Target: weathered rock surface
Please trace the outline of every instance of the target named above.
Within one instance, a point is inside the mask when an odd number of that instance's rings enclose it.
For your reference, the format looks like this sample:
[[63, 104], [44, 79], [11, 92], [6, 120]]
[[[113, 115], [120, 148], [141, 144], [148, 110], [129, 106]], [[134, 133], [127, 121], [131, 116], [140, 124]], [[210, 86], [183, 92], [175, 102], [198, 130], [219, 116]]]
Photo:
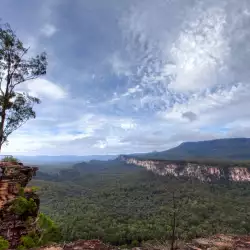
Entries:
[[177, 162], [173, 162], [161, 160], [142, 160], [134, 158], [129, 158], [121, 156], [120, 160], [124, 161], [128, 164], [131, 164], [143, 167], [150, 171], [163, 176], [171, 175], [177, 177], [188, 177], [188, 178], [192, 177], [204, 182], [209, 182], [224, 179], [222, 180], [227, 180], [235, 182], [250, 182], [250, 169], [245, 167], [232, 166], [228, 167], [224, 167], [209, 165], [194, 163]]
[[[250, 250], [250, 236], [243, 236], [227, 235], [219, 234], [208, 238], [202, 238], [194, 239], [191, 243], [187, 244], [183, 244], [183, 246], [175, 249], [178, 250]], [[63, 245], [55, 245], [39, 248], [33, 249], [36, 250], [93, 250], [118, 250], [121, 248], [109, 246], [105, 244], [98, 240], [80, 240], [78, 241]], [[132, 248], [131, 250], [166, 250], [171, 248], [164, 244], [160, 245], [146, 244], [145, 246]]]
[[98, 240], [80, 240], [78, 241], [62, 245], [55, 245], [39, 248], [33, 250], [116, 250], [119, 248], [112, 247], [105, 244]]
[[250, 236], [244, 236], [226, 235], [221, 234], [208, 238], [206, 238], [194, 239], [191, 244], [187, 244], [187, 246], [184, 250], [249, 250], [250, 248]]
[[[33, 176], [38, 169], [34, 167], [27, 167], [20, 164], [15, 164], [7, 162], [1, 162], [0, 165], [0, 236], [2, 236], [9, 241], [11, 249], [19, 245], [21, 236], [25, 235], [29, 232], [30, 228], [30, 224], [27, 224], [27, 220], [29, 217], [29, 222], [31, 223], [36, 220], [37, 215], [39, 207], [39, 197], [34, 193], [30, 190], [26, 190], [24, 189]], [[32, 198], [36, 204], [37, 210], [30, 212], [26, 212], [25, 214], [19, 215], [13, 212], [12, 207], [13, 203], [19, 196], [21, 188], [25, 190], [23, 196], [28, 199]]]

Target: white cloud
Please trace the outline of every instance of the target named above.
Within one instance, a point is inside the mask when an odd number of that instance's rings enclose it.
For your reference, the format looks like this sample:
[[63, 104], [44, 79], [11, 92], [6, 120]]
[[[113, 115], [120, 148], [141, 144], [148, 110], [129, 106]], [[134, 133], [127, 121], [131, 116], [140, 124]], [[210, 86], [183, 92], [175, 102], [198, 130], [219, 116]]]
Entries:
[[25, 83], [18, 88], [17, 89], [17, 90], [22, 91], [26, 91], [30, 94], [37, 97], [42, 98], [47, 98], [53, 100], [63, 99], [63, 98], [67, 97], [68, 94], [66, 90], [62, 87], [61, 86], [50, 81], [45, 79], [40, 78], [38, 79], [37, 79], [25, 82]]
[[45, 24], [41, 30], [41, 32], [44, 36], [49, 37], [53, 36], [57, 31], [57, 29], [54, 25], [50, 24]]
[[108, 61], [111, 66], [113, 73], [117, 75], [118, 76], [127, 76], [127, 77], [131, 75], [130, 65], [124, 60], [121, 57], [118, 53], [114, 53], [108, 60]]
[[[24, 154], [74, 154], [82, 155], [83, 154], [104, 153], [97, 150], [115, 150], [116, 144], [118, 148], [125, 143], [120, 142], [121, 138], [136, 128], [136, 122], [127, 118], [119, 118], [112, 116], [97, 115], [89, 113], [83, 115], [79, 112], [79, 117], [71, 121], [72, 118], [70, 112], [65, 121], [61, 122], [57, 119], [39, 119], [30, 121], [17, 131], [10, 137], [10, 145], [3, 147], [3, 153], [11, 153], [16, 152]], [[49, 110], [49, 105], [45, 105], [54, 117], [60, 117], [61, 113], [66, 114], [63, 109], [56, 111], [60, 113], [55, 113], [53, 109]]]
[[133, 122], [125, 122], [127, 121], [121, 123], [121, 128], [125, 130], [135, 129], [136, 128], [136, 124]]
[[[124, 39], [127, 43], [126, 48], [133, 63], [137, 65], [137, 70], [130, 81], [139, 86], [144, 95], [140, 95], [141, 103], [141, 107], [147, 107], [153, 111], [158, 109], [162, 110], [170, 109], [177, 103], [183, 104], [190, 99], [193, 94], [203, 96], [211, 90], [216, 91], [236, 85], [239, 79], [245, 81], [249, 79], [245, 66], [249, 57], [246, 53], [239, 53], [240, 48], [243, 44], [245, 52], [249, 51], [245, 42], [249, 34], [247, 23], [250, 21], [248, 16], [244, 14], [249, 7], [249, 4], [241, 4], [236, 8], [236, 1], [219, 1], [200, 1], [186, 2], [178, 1], [158, 1], [155, 5], [150, 1], [134, 4], [130, 12], [127, 12], [121, 23]], [[244, 73], [240, 72], [244, 69]]]
[[[46, 121], [41, 118], [37, 120], [32, 121], [26, 125], [11, 138], [9, 147], [4, 147], [4, 153], [15, 152], [19, 152], [23, 154], [77, 154], [81, 155], [90, 154], [112, 154], [156, 151], [164, 150], [177, 145], [184, 141], [192, 141], [234, 136], [250, 136], [250, 111], [244, 107], [250, 103], [247, 93], [245, 91], [245, 85], [239, 85], [239, 87], [233, 89], [229, 92], [225, 91], [219, 94], [211, 94], [205, 98], [195, 98], [184, 105], [176, 104], [172, 110], [167, 112], [141, 119], [134, 120], [129, 118], [87, 113], [81, 116], [81, 109], [78, 113], [78, 117], [72, 119], [69, 112], [62, 109], [61, 113], [69, 113], [69, 115], [66, 120], [61, 122], [53, 119]], [[197, 119], [191, 122], [187, 119], [183, 119], [183, 113], [191, 111], [197, 115]], [[57, 117], [59, 113], [55, 113], [51, 110], [52, 117]], [[225, 129], [224, 134], [219, 130]], [[228, 98], [223, 97], [228, 94]], [[32, 122], [37, 124], [35, 127]], [[60, 112], [59, 108], [56, 112]]]
[[218, 85], [217, 78], [217, 73], [225, 67], [225, 62], [229, 53], [229, 47], [227, 39], [224, 36], [226, 20], [226, 13], [220, 8], [216, 8], [212, 7], [194, 15], [194, 21], [187, 24], [188, 26], [185, 30], [181, 32], [177, 40], [174, 44], [170, 51], [171, 58], [175, 66], [175, 68], [171, 64], [171, 68], [167, 65], [164, 66], [163, 71], [163, 76], [171, 76], [170, 84], [169, 87], [175, 90], [183, 92], [189, 91], [202, 90], [214, 85]]
[[141, 87], [138, 85], [137, 85], [134, 87], [128, 88], [126, 92], [121, 95], [122, 97], [131, 96], [131, 95], [142, 91]]
[[[236, 136], [250, 136], [250, 98], [250, 75], [248, 67], [250, 55], [249, 35], [250, 14], [249, 2], [235, 0], [185, 1], [181, 0], [169, 1], [162, 0], [156, 1], [147, 0], [143, 1], [131, 1], [130, 9], [125, 9], [119, 23], [121, 37], [118, 31], [110, 40], [118, 41], [111, 50], [107, 49], [111, 56], [104, 55], [101, 62], [96, 61], [94, 65], [88, 65], [89, 68], [94, 67], [94, 71], [78, 71], [82, 64], [82, 57], [71, 61], [74, 69], [66, 69], [70, 79], [73, 74], [75, 81], [89, 84], [73, 86], [75, 93], [69, 93], [65, 87], [49, 80], [41, 79], [26, 84], [24, 89], [44, 100], [38, 109], [38, 118], [29, 122], [11, 137], [9, 147], [4, 148], [5, 152], [17, 152], [21, 150], [26, 154], [85, 154], [129, 153], [165, 150], [187, 140], [191, 141]], [[39, 37], [49, 42], [44, 36], [51, 37], [57, 30], [54, 26], [44, 25]], [[82, 39], [77, 33], [73, 40], [81, 47], [69, 47], [74, 50], [83, 49]], [[107, 95], [107, 100], [98, 102], [95, 94]], [[99, 81], [100, 77], [103, 84], [93, 84], [93, 92], [83, 88]], [[108, 73], [101, 71], [99, 63], [108, 67]], [[55, 70], [65, 70], [60, 63], [55, 63]], [[39, 41], [31, 41], [36, 47], [40, 47]], [[84, 99], [86, 91], [89, 98]], [[90, 97], [89, 92], [95, 95]], [[97, 101], [92, 101], [91, 97]]]

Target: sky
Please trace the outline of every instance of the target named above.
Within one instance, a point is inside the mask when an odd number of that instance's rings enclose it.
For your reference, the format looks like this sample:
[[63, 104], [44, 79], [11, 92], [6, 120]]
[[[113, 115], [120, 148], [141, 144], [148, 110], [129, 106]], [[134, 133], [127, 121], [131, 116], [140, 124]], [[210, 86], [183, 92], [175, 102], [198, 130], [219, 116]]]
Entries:
[[250, 0], [104, 0], [25, 0], [21, 1], [1, 0], [0, 16], [3, 23], [8, 22], [26, 46], [30, 48], [30, 57], [45, 51], [48, 55], [48, 68], [46, 76], [23, 84], [22, 89], [31, 94], [40, 98], [43, 102], [35, 107], [37, 118], [29, 121], [9, 137], [9, 144], [3, 147], [2, 154], [37, 155], [77, 155], [122, 154], [165, 150], [186, 141], [194, 141], [220, 138], [243, 137], [250, 137]]

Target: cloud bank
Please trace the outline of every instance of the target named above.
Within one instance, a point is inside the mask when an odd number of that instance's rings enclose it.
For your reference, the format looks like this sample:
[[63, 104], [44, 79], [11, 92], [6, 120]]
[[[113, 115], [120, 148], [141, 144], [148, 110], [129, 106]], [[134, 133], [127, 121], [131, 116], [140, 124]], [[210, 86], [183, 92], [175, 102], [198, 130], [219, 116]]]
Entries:
[[99, 1], [47, 1], [18, 4], [5, 0], [0, 15], [4, 21], [9, 22], [26, 44], [30, 44], [32, 55], [46, 50], [49, 57], [49, 67], [47, 77], [23, 84], [22, 89], [42, 99], [42, 104], [36, 106], [37, 119], [31, 120], [11, 136], [9, 145], [4, 148], [3, 153], [31, 155], [46, 154], [50, 155], [71, 154], [81, 155], [96, 154], [113, 154], [143, 152], [165, 150], [184, 141], [204, 140], [225, 137], [250, 137], [250, 112], [248, 108], [250, 104], [250, 72], [248, 68], [250, 55], [250, 29], [250, 4], [248, 0], [202, 0], [184, 1], [180, 0], [138, 1], [118, 1], [110, 0], [103, 3]]

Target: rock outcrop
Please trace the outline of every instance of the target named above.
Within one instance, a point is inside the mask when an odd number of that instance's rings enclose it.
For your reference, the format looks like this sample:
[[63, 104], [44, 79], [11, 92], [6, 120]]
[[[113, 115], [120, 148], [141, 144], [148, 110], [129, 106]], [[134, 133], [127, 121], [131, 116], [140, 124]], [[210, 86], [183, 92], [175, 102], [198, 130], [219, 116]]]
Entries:
[[79, 241], [72, 242], [67, 244], [61, 245], [56, 244], [51, 246], [44, 247], [33, 249], [36, 250], [118, 250], [118, 248], [112, 247], [107, 245], [103, 243], [99, 240], [77, 240]]
[[152, 160], [144, 160], [133, 158], [129, 158], [122, 156], [118, 159], [127, 163], [127, 164], [131, 164], [143, 167], [150, 171], [152, 171], [157, 174], [164, 176], [170, 175], [177, 177], [192, 177], [204, 182], [210, 182], [216, 180], [227, 180], [237, 182], [250, 182], [250, 169], [245, 167], [235, 166], [221, 166], [210, 164], [189, 163], [183, 161], [177, 162], [179, 161]]
[[[245, 236], [227, 235], [219, 234], [206, 238], [199, 238], [195, 239], [190, 243], [177, 243], [175, 247], [176, 250], [225, 250], [250, 250], [250, 236]], [[78, 241], [62, 245], [57, 244], [45, 247], [37, 248], [32, 250], [122, 250], [118, 247], [113, 247], [105, 244], [98, 240], [78, 240]], [[150, 243], [144, 243], [143, 246], [139, 247], [132, 248], [131, 250], [165, 250], [170, 248], [168, 243], [162, 244], [158, 243], [154, 244]]]
[[[9, 242], [11, 248], [16, 248], [20, 243], [20, 237], [29, 233], [30, 228], [35, 221], [38, 213], [39, 205], [39, 198], [30, 188], [24, 189], [28, 183], [36, 173], [37, 169], [36, 167], [28, 167], [21, 164], [17, 164], [6, 162], [1, 162], [0, 165], [0, 235]], [[29, 210], [24, 212], [20, 211], [16, 212], [15, 207], [17, 203], [19, 197], [23, 197], [26, 201], [32, 201], [35, 209]]]
[[220, 234], [207, 238], [202, 238], [194, 239], [191, 243], [186, 245], [185, 250], [209, 250], [207, 249], [214, 250], [219, 250], [223, 249], [232, 250], [249, 250], [250, 248], [250, 236], [245, 236], [227, 235]]

